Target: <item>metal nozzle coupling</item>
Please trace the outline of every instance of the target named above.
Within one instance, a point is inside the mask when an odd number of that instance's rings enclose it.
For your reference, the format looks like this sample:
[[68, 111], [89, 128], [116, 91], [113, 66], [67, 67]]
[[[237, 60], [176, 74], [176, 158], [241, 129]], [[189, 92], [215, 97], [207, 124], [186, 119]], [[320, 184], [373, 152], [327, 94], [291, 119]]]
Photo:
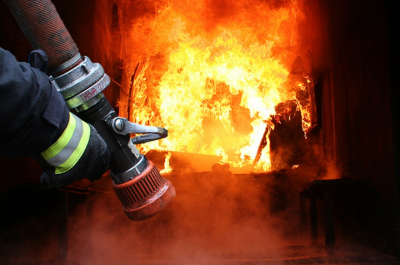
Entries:
[[104, 96], [102, 92], [110, 83], [110, 78], [104, 71], [103, 67], [98, 63], [93, 63], [87, 56], [81, 57], [79, 53], [77, 58], [82, 60], [78, 64], [71, 68], [63, 69], [67, 71], [57, 76], [52, 76], [51, 79], [53, 83], [61, 94], [62, 94], [69, 109], [74, 110], [79, 113], [90, 108], [98, 103]]

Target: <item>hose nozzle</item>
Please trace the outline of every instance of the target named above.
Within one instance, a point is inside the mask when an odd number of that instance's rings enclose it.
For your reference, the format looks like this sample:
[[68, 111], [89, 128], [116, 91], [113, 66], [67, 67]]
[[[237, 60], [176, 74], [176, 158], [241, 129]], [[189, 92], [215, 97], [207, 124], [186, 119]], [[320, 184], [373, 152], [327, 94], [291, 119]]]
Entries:
[[173, 199], [176, 193], [174, 188], [169, 180], [163, 178], [153, 163], [150, 160], [147, 167], [140, 175], [129, 181], [121, 184], [117, 184], [113, 180], [113, 187], [117, 196], [121, 202], [124, 211], [128, 218], [134, 221], [140, 221], [152, 217], [165, 208]]

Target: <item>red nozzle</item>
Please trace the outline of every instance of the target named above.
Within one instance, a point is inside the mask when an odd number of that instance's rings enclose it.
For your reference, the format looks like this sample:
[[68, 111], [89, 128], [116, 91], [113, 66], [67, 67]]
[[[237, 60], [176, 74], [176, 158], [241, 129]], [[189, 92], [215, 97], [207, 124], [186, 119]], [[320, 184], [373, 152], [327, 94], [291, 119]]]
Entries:
[[163, 178], [160, 174], [158, 170], [150, 160], [149, 165], [140, 175], [129, 181], [121, 184], [116, 184], [113, 181], [113, 187], [116, 194], [122, 203], [123, 209], [128, 218], [134, 221], [144, 220], [153, 216], [164, 209], [172, 201], [176, 194], [174, 187], [169, 180]]

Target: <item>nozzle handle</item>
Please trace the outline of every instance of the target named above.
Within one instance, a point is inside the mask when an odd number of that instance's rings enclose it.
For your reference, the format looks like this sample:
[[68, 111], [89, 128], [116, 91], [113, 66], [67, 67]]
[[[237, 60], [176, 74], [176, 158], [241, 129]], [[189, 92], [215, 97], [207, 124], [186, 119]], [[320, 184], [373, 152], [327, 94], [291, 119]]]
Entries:
[[134, 144], [139, 144], [156, 140], [167, 137], [169, 132], [164, 128], [160, 127], [148, 126], [130, 122], [126, 118], [116, 117], [110, 121], [111, 128], [117, 133], [121, 135], [134, 134], [145, 134], [132, 138], [131, 141]]

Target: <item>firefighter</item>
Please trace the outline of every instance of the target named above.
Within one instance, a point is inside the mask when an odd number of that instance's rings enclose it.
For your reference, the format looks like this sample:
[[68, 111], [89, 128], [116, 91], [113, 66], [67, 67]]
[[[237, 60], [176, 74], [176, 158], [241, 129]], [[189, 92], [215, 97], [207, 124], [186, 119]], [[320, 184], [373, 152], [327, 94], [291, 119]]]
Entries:
[[0, 156], [10, 157], [25, 156], [31, 156], [37, 160], [45, 172], [41, 175], [41, 183], [49, 187], [61, 187], [84, 178], [91, 180], [101, 179], [102, 174], [109, 168], [110, 154], [107, 148], [106, 142], [102, 139], [93, 126], [83, 121], [69, 111], [62, 96], [56, 89], [46, 73], [23, 62], [18, 62], [10, 52], [0, 48]]

